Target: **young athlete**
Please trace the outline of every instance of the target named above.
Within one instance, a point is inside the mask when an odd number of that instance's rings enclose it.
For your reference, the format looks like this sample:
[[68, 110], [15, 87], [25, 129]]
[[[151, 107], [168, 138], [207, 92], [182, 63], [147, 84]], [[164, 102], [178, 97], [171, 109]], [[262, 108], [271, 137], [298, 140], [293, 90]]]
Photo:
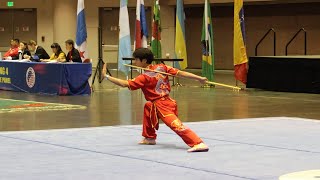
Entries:
[[106, 75], [106, 63], [103, 67], [102, 74], [105, 78], [113, 83], [122, 87], [127, 87], [131, 90], [141, 89], [144, 94], [147, 101], [144, 108], [143, 128], [142, 135], [145, 138], [138, 144], [149, 145], [155, 145], [157, 136], [156, 131], [159, 127], [159, 119], [160, 119], [177, 134], [178, 134], [187, 145], [191, 147], [187, 152], [205, 152], [209, 150], [208, 146], [204, 144], [202, 140], [189, 128], [183, 125], [181, 121], [178, 119], [177, 106], [176, 101], [169, 97], [170, 87], [168, 76], [154, 72], [152, 70], [164, 72], [180, 77], [188, 78], [200, 81], [202, 83], [206, 83], [207, 78], [195, 75], [191, 73], [180, 71], [172, 67], [161, 64], [151, 65], [154, 58], [153, 52], [146, 48], [141, 48], [134, 51], [133, 56], [135, 59], [136, 66], [149, 69], [151, 71], [146, 71], [135, 78], [131, 80], [123, 80]]

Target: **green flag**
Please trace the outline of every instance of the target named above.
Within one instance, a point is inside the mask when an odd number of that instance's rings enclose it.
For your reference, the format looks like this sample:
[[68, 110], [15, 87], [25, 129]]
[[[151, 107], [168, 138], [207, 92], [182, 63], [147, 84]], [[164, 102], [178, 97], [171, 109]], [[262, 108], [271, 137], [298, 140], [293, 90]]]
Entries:
[[203, 17], [203, 24], [201, 41], [202, 47], [202, 76], [207, 77], [208, 81], [213, 81], [214, 75], [214, 53], [213, 40], [212, 21], [211, 14], [210, 5], [207, 0], [205, 0], [204, 14]]
[[159, 0], [155, 0], [154, 4], [153, 13], [152, 33], [152, 39], [151, 43], [152, 51], [155, 57], [156, 58], [160, 58], [162, 57], [161, 42], [161, 34], [160, 13], [160, 9]]

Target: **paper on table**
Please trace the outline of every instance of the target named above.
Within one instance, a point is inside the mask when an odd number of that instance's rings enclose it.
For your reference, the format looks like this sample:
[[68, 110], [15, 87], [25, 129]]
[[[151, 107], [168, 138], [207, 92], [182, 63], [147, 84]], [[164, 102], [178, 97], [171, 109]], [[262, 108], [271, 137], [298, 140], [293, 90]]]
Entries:
[[31, 61], [27, 59], [23, 59], [21, 60], [4, 60], [2, 61], [9, 62], [29, 62]]
[[58, 63], [58, 61], [56, 60], [49, 60], [51, 61], [47, 61], [47, 63]]
[[18, 62], [30, 62], [30, 60], [28, 59], [21, 59], [23, 60], [18, 60]]

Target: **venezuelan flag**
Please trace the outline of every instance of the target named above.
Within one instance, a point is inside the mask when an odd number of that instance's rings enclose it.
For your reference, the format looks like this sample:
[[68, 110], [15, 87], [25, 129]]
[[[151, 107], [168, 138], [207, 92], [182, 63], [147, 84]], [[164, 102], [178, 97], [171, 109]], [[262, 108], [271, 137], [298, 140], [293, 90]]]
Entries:
[[246, 51], [245, 40], [245, 30], [244, 17], [243, 0], [235, 0], [234, 3], [234, 56], [235, 76], [236, 80], [238, 80], [246, 84], [247, 80], [247, 66], [248, 60]]
[[183, 61], [178, 63], [175, 64], [177, 64], [176, 67], [180, 69], [184, 69], [187, 68], [187, 52], [186, 48], [185, 31], [185, 16], [183, 4], [183, 0], [177, 0], [176, 6], [176, 28], [175, 47], [175, 54], [176, 58], [180, 58], [184, 60]]

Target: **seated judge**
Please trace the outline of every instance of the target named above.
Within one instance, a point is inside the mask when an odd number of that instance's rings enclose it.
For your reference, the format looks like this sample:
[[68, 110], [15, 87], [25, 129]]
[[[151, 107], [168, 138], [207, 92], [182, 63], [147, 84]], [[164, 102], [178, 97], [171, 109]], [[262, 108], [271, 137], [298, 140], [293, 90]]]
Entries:
[[23, 60], [24, 56], [25, 55], [31, 56], [31, 54], [27, 46], [27, 42], [23, 41], [21, 43], [20, 41], [19, 49], [18, 54], [19, 52], [17, 59], [19, 59], [20, 53]]
[[43, 47], [37, 45], [36, 41], [32, 40], [31, 39], [28, 43], [28, 47], [30, 51], [34, 52], [34, 56], [23, 55], [25, 59], [29, 59], [35, 61], [40, 61], [40, 59], [48, 59], [50, 58], [48, 54]]
[[4, 54], [3, 58], [7, 60], [17, 59], [18, 55], [19, 47], [19, 39], [12, 39], [11, 42], [11, 48]]
[[81, 59], [79, 51], [76, 49], [75, 49], [74, 45], [74, 41], [69, 39], [70, 40], [68, 40], [65, 42], [66, 48], [68, 52], [67, 56], [66, 58], [67, 62], [75, 62], [82, 63], [82, 59]]
[[64, 52], [62, 51], [61, 46], [57, 43], [53, 43], [51, 46], [52, 51], [53, 53], [50, 57], [50, 59], [40, 59], [40, 61], [45, 62], [55, 61], [60, 62], [66, 62], [66, 56]]

